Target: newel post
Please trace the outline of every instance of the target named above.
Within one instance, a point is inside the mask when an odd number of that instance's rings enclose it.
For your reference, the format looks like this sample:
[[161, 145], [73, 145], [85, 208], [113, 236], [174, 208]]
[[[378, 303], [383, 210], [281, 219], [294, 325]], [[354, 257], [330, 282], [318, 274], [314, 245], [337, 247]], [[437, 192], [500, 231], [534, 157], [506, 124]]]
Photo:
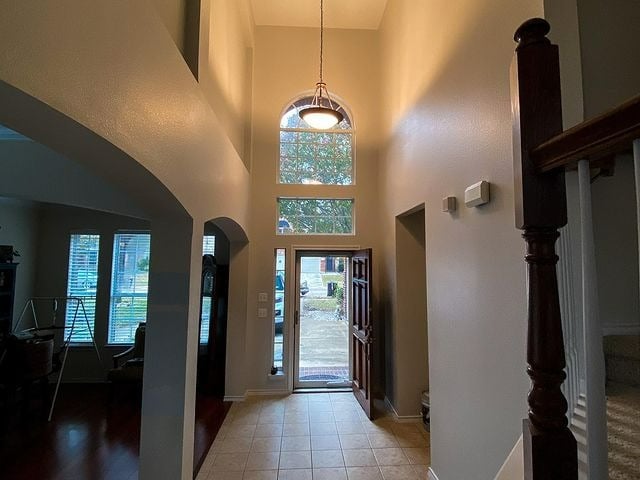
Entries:
[[511, 91], [513, 131], [516, 228], [523, 230], [526, 247], [528, 301], [527, 372], [532, 381], [528, 397], [529, 415], [523, 422], [525, 480], [577, 480], [577, 456], [576, 441], [567, 425], [567, 402], [561, 391], [561, 385], [565, 378], [565, 361], [556, 270], [558, 258], [555, 252], [555, 243], [559, 236], [558, 230], [567, 223], [564, 171], [559, 170], [541, 174], [536, 171], [529, 154], [532, 148], [562, 132], [562, 121], [558, 48], [545, 37], [551, 29], [544, 19], [531, 19], [518, 28], [514, 37], [518, 44], [511, 67]]

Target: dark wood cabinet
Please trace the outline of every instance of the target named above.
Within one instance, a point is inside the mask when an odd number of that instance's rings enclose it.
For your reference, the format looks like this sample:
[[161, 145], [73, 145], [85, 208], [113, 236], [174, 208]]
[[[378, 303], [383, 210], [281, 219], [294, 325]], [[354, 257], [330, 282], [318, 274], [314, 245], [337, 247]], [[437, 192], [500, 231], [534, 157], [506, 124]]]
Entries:
[[0, 338], [8, 335], [12, 328], [12, 324], [15, 292], [15, 286], [17, 269], [18, 263], [0, 263]]

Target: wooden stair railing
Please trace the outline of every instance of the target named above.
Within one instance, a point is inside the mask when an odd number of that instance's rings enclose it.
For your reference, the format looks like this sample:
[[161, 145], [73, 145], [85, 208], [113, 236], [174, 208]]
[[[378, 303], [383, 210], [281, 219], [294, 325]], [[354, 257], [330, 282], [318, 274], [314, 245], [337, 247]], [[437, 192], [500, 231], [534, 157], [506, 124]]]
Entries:
[[555, 252], [555, 243], [559, 235], [559, 229], [567, 223], [567, 214], [564, 169], [557, 169], [540, 174], [531, 154], [534, 148], [562, 132], [562, 120], [558, 47], [550, 43], [546, 36], [550, 30], [549, 24], [543, 19], [533, 19], [526, 22], [516, 31], [515, 39], [518, 44], [511, 67], [512, 113], [513, 122], [514, 178], [516, 227], [522, 230], [526, 244], [527, 282], [528, 293], [527, 372], [532, 381], [528, 397], [529, 415], [523, 422], [525, 480], [578, 480], [576, 440], [568, 427], [567, 402], [561, 390], [561, 385], [565, 378], [565, 356], [561, 323], [556, 267], [558, 258]]
[[[529, 413], [523, 424], [525, 480], [576, 480], [578, 476], [576, 441], [567, 424], [567, 402], [561, 391], [561, 385], [565, 378], [565, 357], [556, 272], [557, 257], [554, 244], [559, 236], [559, 229], [567, 223], [567, 214], [564, 172], [582, 160], [588, 161], [591, 167], [606, 165], [616, 154], [635, 151], [636, 166], [640, 166], [640, 96], [635, 97], [609, 112], [562, 132], [562, 120], [558, 48], [546, 37], [551, 28], [544, 19], [531, 19], [519, 27], [514, 38], [518, 44], [511, 67], [511, 76], [516, 227], [522, 230], [527, 249], [525, 257], [528, 277], [528, 307], [527, 372], [531, 379], [531, 387], [528, 397]], [[636, 171], [637, 182], [640, 186], [640, 175]]]
[[534, 164], [540, 172], [546, 172], [558, 168], [574, 168], [579, 160], [589, 160], [592, 166], [602, 160], [621, 153], [631, 152], [633, 148], [633, 141], [640, 138], [640, 94], [617, 107], [591, 120], [582, 123], [552, 138], [533, 149], [532, 155]]

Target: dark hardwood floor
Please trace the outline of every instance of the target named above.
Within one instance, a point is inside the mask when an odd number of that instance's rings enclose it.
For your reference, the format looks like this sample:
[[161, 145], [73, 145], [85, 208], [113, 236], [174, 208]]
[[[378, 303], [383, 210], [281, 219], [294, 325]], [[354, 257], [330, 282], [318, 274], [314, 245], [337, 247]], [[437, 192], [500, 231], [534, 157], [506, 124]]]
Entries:
[[[4, 417], [0, 426], [0, 480], [129, 480], [138, 478], [138, 464], [140, 425], [140, 403], [135, 396], [121, 391], [114, 402], [108, 402], [108, 386], [95, 384], [68, 384], [62, 386], [51, 423], [46, 421], [46, 410], [38, 398], [29, 403], [28, 415], [21, 415], [19, 410], [11, 411]], [[194, 464], [197, 472], [231, 405], [219, 399], [198, 394], [197, 398]]]

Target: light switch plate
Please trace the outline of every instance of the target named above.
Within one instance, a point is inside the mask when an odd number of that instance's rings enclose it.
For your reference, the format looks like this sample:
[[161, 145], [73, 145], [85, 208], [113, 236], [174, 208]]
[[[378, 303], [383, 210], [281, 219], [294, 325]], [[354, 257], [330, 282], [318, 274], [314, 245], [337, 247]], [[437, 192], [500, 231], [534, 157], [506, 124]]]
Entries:
[[258, 311], [258, 318], [266, 318], [267, 316], [267, 309], [265, 308], [259, 308]]
[[268, 293], [261, 292], [259, 293], [258, 294], [258, 301], [261, 302], [267, 302], [268, 297], [267, 294]]

